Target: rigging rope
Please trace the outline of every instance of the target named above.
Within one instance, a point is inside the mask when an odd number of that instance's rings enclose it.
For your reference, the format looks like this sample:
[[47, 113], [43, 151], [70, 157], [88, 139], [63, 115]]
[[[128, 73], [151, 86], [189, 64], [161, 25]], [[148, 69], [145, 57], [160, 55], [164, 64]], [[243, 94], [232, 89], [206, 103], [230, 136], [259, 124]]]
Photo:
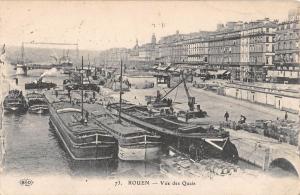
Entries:
[[177, 97], [177, 94], [179, 86], [178, 88], [177, 86], [177, 88], [174, 100], [173, 101], [174, 103]]

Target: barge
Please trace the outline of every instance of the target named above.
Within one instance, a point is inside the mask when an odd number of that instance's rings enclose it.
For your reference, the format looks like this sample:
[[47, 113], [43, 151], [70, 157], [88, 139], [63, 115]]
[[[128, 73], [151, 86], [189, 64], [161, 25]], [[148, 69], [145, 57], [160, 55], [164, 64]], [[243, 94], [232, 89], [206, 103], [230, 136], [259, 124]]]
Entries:
[[[155, 115], [147, 110], [147, 106], [139, 106], [128, 103], [122, 103], [122, 118], [125, 120], [151, 132], [155, 132], [162, 137], [162, 142], [179, 150], [190, 155], [192, 159], [197, 160], [208, 158], [219, 158], [227, 161], [236, 163], [238, 160], [238, 153], [235, 145], [231, 143], [230, 139], [229, 132], [225, 131], [222, 129], [216, 129], [212, 126], [208, 124], [190, 124], [179, 121], [175, 115]], [[119, 104], [111, 104], [107, 107], [117, 112], [119, 111]]]
[[67, 151], [73, 160], [83, 161], [81, 160], [102, 160], [113, 159], [116, 155], [116, 142], [114, 138], [111, 134], [104, 130], [99, 127], [94, 120], [83, 121], [81, 115], [81, 110], [66, 102], [55, 102], [49, 103], [50, 125], [53, 127], [59, 138], [62, 142]]
[[48, 103], [44, 95], [44, 94], [39, 93], [35, 92], [30, 93], [26, 94], [26, 98], [28, 103], [29, 109], [28, 107], [28, 112], [40, 114], [43, 114], [48, 113], [49, 109], [48, 108]]
[[28, 105], [26, 100], [24, 96], [22, 91], [20, 90], [10, 90], [8, 94], [4, 99], [3, 104], [4, 110], [8, 112], [23, 112], [27, 111]]
[[150, 132], [143, 130], [143, 129], [124, 120], [120, 120], [108, 110], [104, 107], [100, 105], [97, 106], [97, 111], [92, 114], [96, 121], [98, 125], [112, 134], [118, 141], [118, 156], [120, 160], [137, 161], [154, 160], [159, 158], [160, 146], [161, 145], [160, 136]]

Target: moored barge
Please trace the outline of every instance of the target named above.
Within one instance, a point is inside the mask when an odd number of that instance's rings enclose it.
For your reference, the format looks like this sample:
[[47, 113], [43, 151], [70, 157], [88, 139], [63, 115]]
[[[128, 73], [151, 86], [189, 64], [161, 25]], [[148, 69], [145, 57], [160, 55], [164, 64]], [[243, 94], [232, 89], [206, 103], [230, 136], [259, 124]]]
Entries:
[[16, 90], [16, 89], [14, 90], [10, 90], [8, 95], [4, 98], [3, 105], [5, 111], [12, 112], [24, 112], [27, 110], [28, 106], [27, 102], [21, 90]]
[[[153, 115], [153, 113], [149, 113], [146, 106], [139, 106], [127, 103], [122, 103], [122, 118], [147, 130], [159, 134], [162, 138], [162, 142], [179, 150], [190, 155], [193, 160], [200, 160], [206, 158], [220, 158], [224, 160], [237, 163], [238, 159], [238, 153], [235, 145], [230, 142], [229, 133], [221, 129], [216, 129], [212, 126], [208, 124], [190, 124], [179, 121], [175, 115]], [[118, 112], [119, 109], [119, 104], [112, 104], [108, 106]]]
[[104, 130], [99, 127], [93, 119], [83, 121], [80, 108], [78, 108], [66, 102], [54, 102], [49, 104], [50, 122], [67, 151], [72, 158], [72, 159], [81, 161], [84, 160], [102, 160], [113, 159], [116, 155], [116, 142], [114, 138], [111, 134]]
[[30, 93], [26, 94], [26, 96], [28, 103], [29, 109], [28, 107], [28, 112], [40, 114], [48, 113], [49, 109], [48, 108], [48, 103], [44, 95], [44, 94], [39, 93], [35, 92]]
[[143, 130], [143, 129], [124, 120], [120, 119], [114, 115], [108, 110], [99, 104], [97, 107], [97, 111], [92, 114], [97, 122], [99, 126], [108, 131], [118, 140], [118, 157], [122, 160], [134, 161], [153, 160], [159, 158], [160, 146], [161, 142], [160, 140], [160, 136], [156, 135], [153, 133]]

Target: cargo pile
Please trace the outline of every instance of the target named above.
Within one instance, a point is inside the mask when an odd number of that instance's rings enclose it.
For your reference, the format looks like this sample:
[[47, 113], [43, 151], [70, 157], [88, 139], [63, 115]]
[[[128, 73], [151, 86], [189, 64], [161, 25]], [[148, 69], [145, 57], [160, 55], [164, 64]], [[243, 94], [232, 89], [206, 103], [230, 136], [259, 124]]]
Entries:
[[297, 146], [298, 144], [298, 139], [300, 128], [300, 124], [295, 122], [296, 121], [284, 120], [279, 120], [275, 121], [266, 121], [266, 123], [264, 123], [265, 128], [264, 129], [264, 135], [272, 138], [280, 140], [278, 141], [289, 143], [289, 144]]
[[278, 141], [288, 143], [292, 145], [298, 146], [298, 139], [300, 128], [300, 124], [294, 121], [288, 120], [274, 120], [276, 121], [268, 120], [257, 120], [253, 123], [249, 123], [239, 124], [234, 121], [224, 122], [221, 123], [220, 126], [230, 128], [236, 130], [243, 130], [247, 131], [251, 133], [255, 133], [278, 140]]
[[173, 156], [165, 156], [161, 161], [160, 169], [161, 173], [167, 176], [177, 176], [198, 177], [211, 178], [217, 176], [222, 176], [231, 175], [238, 172], [240, 170], [238, 166], [218, 159], [204, 159], [200, 161], [196, 162], [180, 155], [177, 155]]
[[209, 172], [214, 174], [215, 175], [223, 176], [226, 175], [230, 175], [239, 170], [239, 167], [236, 165], [226, 162], [222, 161], [218, 159], [204, 159], [199, 162], [195, 163], [195, 164], [199, 170], [209, 171]]

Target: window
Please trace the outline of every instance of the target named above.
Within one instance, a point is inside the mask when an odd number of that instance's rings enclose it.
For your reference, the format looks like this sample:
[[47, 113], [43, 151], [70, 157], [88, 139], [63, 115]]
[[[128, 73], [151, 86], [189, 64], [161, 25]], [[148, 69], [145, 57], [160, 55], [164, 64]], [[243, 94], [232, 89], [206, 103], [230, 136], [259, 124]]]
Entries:
[[266, 28], [266, 32], [269, 32], [269, 28]]
[[[269, 37], [266, 37], [266, 41], [268, 44], [269, 40]], [[267, 27], [267, 29], [268, 29], [268, 28]]]

